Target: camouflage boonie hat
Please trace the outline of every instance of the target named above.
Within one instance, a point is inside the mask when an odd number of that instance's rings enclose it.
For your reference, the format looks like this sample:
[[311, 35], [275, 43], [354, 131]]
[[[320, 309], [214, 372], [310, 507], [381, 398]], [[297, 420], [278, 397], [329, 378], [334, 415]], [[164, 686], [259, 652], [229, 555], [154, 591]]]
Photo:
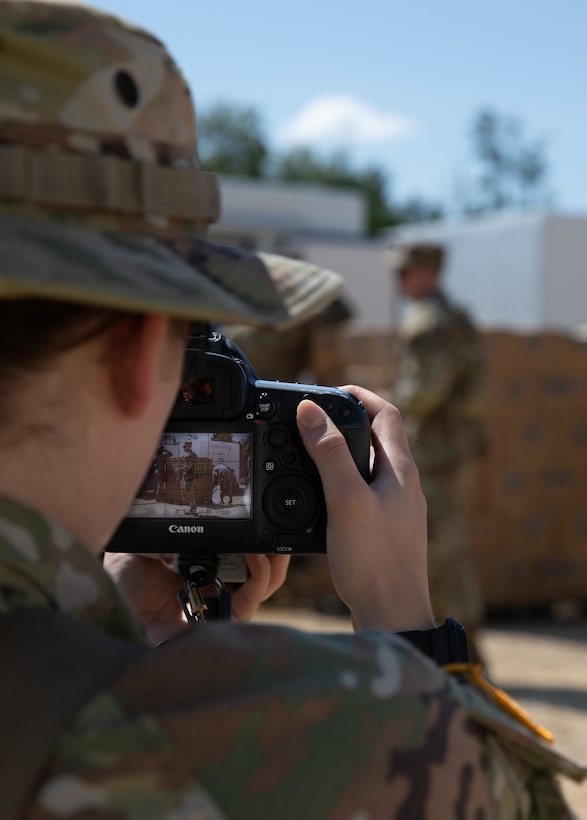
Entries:
[[390, 250], [389, 257], [392, 270], [399, 274], [412, 267], [419, 266], [431, 267], [438, 270], [442, 267], [444, 261], [445, 253], [444, 248], [440, 245], [424, 243], [415, 244], [393, 247]]
[[302, 321], [329, 305], [343, 287], [340, 276], [302, 261], [215, 244], [205, 239], [208, 226], [220, 217], [219, 193], [215, 175], [202, 170], [197, 157], [195, 115], [187, 83], [163, 45], [148, 33], [101, 11], [69, 2], [0, 0], [0, 299], [43, 297], [134, 311], [164, 313], [180, 317], [281, 327]]

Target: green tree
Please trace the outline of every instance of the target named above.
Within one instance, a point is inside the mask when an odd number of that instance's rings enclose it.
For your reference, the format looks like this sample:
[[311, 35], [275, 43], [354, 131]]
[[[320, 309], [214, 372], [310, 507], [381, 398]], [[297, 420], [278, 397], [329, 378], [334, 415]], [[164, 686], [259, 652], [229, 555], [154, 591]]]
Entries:
[[265, 166], [269, 153], [260, 116], [254, 108], [247, 106], [237, 106], [224, 103], [218, 103], [198, 118], [198, 145], [201, 162], [206, 169], [219, 173], [257, 177], [264, 176]]
[[428, 201], [418, 196], [412, 196], [397, 206], [397, 224], [404, 223], [431, 221], [441, 219], [444, 215], [444, 209], [441, 204]]
[[466, 212], [475, 213], [546, 204], [548, 200], [548, 165], [543, 140], [528, 139], [518, 118], [500, 113], [490, 108], [480, 110], [474, 117], [470, 133], [470, 137], [475, 171], [461, 183], [460, 199]]
[[336, 152], [324, 158], [310, 147], [300, 147], [280, 155], [271, 152], [266, 141], [259, 114], [251, 106], [232, 106], [226, 103], [218, 103], [199, 117], [198, 130], [199, 154], [204, 167], [217, 173], [255, 177], [275, 178], [287, 181], [312, 182], [327, 185], [355, 188], [365, 193], [367, 204], [367, 224], [364, 229], [370, 234], [402, 222], [437, 218], [443, 213], [440, 207], [415, 196], [404, 203], [394, 202], [390, 196], [391, 182], [385, 169], [373, 164], [360, 168], [353, 166], [345, 152]]
[[307, 182], [359, 189], [366, 193], [368, 212], [366, 229], [370, 233], [387, 224], [389, 217], [385, 195], [386, 178], [382, 170], [371, 168], [364, 171], [358, 171], [351, 167], [348, 157], [344, 152], [337, 152], [324, 159], [308, 147], [300, 147], [292, 150], [275, 161], [274, 166], [274, 175], [281, 180]]
[[278, 178], [283, 180], [311, 182], [353, 188], [363, 191], [366, 196], [368, 212], [366, 229], [369, 234], [374, 234], [380, 229], [407, 221], [436, 218], [442, 213], [440, 207], [415, 198], [403, 205], [390, 201], [389, 192], [391, 185], [388, 175], [384, 169], [373, 164], [359, 169], [352, 166], [345, 152], [337, 152], [324, 159], [308, 147], [296, 148], [279, 158], [274, 164], [274, 173]]

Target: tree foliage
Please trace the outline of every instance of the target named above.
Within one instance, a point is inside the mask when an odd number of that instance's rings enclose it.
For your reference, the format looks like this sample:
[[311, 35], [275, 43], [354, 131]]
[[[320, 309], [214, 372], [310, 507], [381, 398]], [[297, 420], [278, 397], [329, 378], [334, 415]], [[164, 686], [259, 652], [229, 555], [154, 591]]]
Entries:
[[[444, 214], [444, 207], [421, 196], [412, 196], [400, 202], [393, 195], [392, 181], [384, 168], [375, 164], [359, 167], [354, 166], [344, 152], [335, 152], [325, 157], [309, 147], [299, 147], [280, 155], [272, 151], [265, 135], [260, 115], [253, 107], [218, 103], [199, 117], [198, 138], [200, 157], [205, 168], [218, 173], [253, 177], [316, 183], [353, 188], [363, 191], [366, 197], [368, 215], [366, 229], [372, 235], [380, 229], [408, 222], [428, 221], [441, 218]], [[541, 139], [528, 139], [518, 118], [503, 114], [491, 108], [483, 108], [474, 115], [469, 135], [472, 153], [473, 171], [460, 179], [456, 208], [470, 214], [518, 207], [546, 204], [548, 200], [548, 168], [545, 145]]]
[[260, 117], [255, 109], [247, 106], [241, 107], [219, 102], [198, 120], [198, 145], [200, 158], [205, 168], [219, 173], [259, 177], [265, 174], [265, 166], [269, 152]]
[[528, 139], [518, 118], [500, 113], [490, 108], [479, 110], [473, 119], [470, 135], [475, 171], [464, 183], [461, 195], [465, 212], [476, 213], [544, 204], [548, 201], [548, 169], [544, 141], [536, 139]]
[[367, 232], [374, 235], [378, 230], [404, 222], [437, 218], [442, 215], [442, 208], [421, 198], [414, 197], [403, 203], [393, 201], [390, 194], [391, 182], [385, 169], [374, 164], [363, 167], [355, 167], [344, 152], [336, 152], [325, 158], [309, 147], [299, 147], [280, 155], [272, 152], [267, 143], [258, 113], [253, 108], [218, 104], [199, 116], [198, 138], [200, 158], [205, 168], [219, 173], [270, 178], [288, 181], [306, 182], [354, 188], [364, 192], [367, 203]]
[[380, 167], [373, 165], [358, 169], [353, 167], [344, 152], [336, 152], [329, 157], [323, 159], [308, 147], [295, 148], [277, 160], [275, 166], [275, 175], [281, 180], [312, 182], [358, 189], [364, 192], [367, 201], [368, 219], [367, 230], [371, 235], [380, 228], [395, 224], [397, 217], [397, 210], [391, 206], [386, 192], [389, 182], [386, 172]]

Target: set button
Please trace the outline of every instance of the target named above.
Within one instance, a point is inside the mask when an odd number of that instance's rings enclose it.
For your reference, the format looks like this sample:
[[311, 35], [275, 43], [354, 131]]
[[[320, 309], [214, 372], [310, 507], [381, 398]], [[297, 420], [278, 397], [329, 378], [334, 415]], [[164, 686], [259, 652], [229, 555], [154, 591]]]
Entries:
[[286, 531], [299, 530], [309, 525], [315, 517], [318, 511], [318, 498], [315, 488], [304, 476], [297, 476], [284, 476], [275, 480], [266, 488], [263, 498], [263, 508], [268, 520], [279, 529]]

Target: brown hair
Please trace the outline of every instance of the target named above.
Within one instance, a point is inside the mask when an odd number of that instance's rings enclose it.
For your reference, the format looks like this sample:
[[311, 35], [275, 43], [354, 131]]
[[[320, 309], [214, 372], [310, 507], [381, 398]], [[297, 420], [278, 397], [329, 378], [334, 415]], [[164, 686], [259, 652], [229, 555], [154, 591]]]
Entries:
[[[19, 375], [41, 370], [57, 355], [98, 337], [124, 319], [139, 322], [142, 315], [74, 303], [32, 298], [19, 300], [0, 300], [0, 416], [6, 411], [8, 394]], [[189, 323], [185, 320], [173, 319], [171, 323], [171, 330], [181, 338], [186, 338]]]
[[[140, 319], [140, 314], [131, 314], [116, 310], [43, 299], [32, 298], [19, 300], [0, 300], [0, 381], [6, 368], [17, 370], [36, 369], [55, 355], [91, 340], [125, 317]], [[187, 336], [188, 320], [174, 319], [171, 323], [171, 329], [181, 337]]]

